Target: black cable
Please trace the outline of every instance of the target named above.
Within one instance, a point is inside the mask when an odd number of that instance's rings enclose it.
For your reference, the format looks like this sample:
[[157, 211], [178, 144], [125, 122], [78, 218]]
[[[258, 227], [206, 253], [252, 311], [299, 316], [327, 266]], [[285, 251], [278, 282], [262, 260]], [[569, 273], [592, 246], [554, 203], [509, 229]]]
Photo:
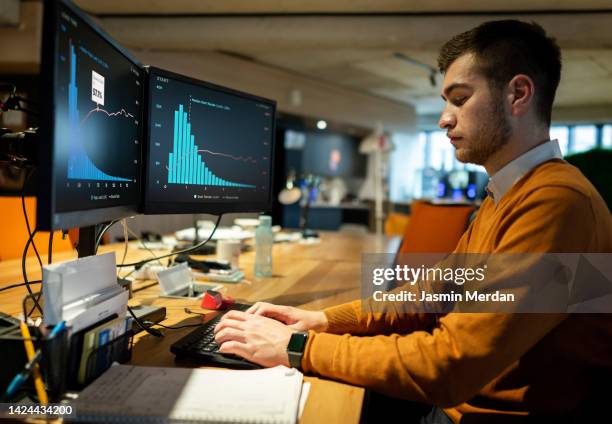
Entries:
[[52, 254], [53, 242], [54, 232], [52, 231], [51, 230], [49, 235], [48, 252], [48, 264], [51, 264], [52, 262]]
[[[24, 282], [20, 283], [17, 283], [2, 287], [0, 287], [0, 292], [14, 288], [25, 286], [27, 284]], [[29, 284], [31, 285], [33, 284], [37, 284], [41, 283], [41, 280], [36, 280], [34, 281], [29, 281], [28, 285]]]
[[[26, 244], [22, 257], [22, 273], [24, 280], [24, 284], [29, 292], [29, 296], [31, 296], [34, 302], [34, 305], [31, 312], [28, 314], [24, 314], [24, 319], [32, 313], [35, 308], [39, 310], [41, 314], [43, 313], [40, 305], [37, 298], [34, 297], [34, 294], [29, 284], [26, 267], [26, 263], [27, 251], [29, 250], [29, 246], [32, 241], [33, 237], [36, 234], [37, 230], [36, 228], [33, 233], [31, 233]], [[25, 306], [23, 311], [26, 312]]]
[[160, 256], [147, 259], [137, 262], [130, 263], [126, 264], [121, 264], [117, 265], [118, 268], [123, 267], [129, 267], [133, 266], [138, 268], [149, 262], [155, 261], [180, 254], [184, 253], [188, 253], [192, 251], [196, 250], [203, 246], [209, 241], [211, 240], [220, 222], [221, 218], [223, 214], [218, 216], [212, 231], [208, 238], [194, 246], [181, 250]]
[[[35, 170], [33, 169], [26, 173], [26, 178], [25, 176], [24, 182], [22, 186], [21, 196], [22, 204], [22, 209], [25, 220], [27, 230], [29, 235], [31, 239], [31, 243], [33, 247], [40, 266], [42, 273], [42, 261], [33, 239], [33, 235], [29, 221], [26, 209], [25, 202], [25, 192], [26, 188], [31, 176], [34, 174]], [[36, 233], [36, 227], [34, 231]]]
[[[52, 264], [53, 244], [54, 232], [52, 229], [49, 233], [48, 250], [48, 254], [47, 261], [48, 265]], [[40, 299], [42, 295], [42, 289], [41, 287], [40, 293], [37, 299], [36, 298], [36, 303], [38, 306], [40, 311], [40, 307], [38, 302]], [[29, 316], [33, 313], [34, 309], [34, 306], [28, 315]], [[43, 313], [41, 310], [41, 314]]]
[[24, 248], [24, 252], [22, 254], [22, 274], [24, 279], [24, 283], [30, 295], [31, 294], [33, 293], [30, 287], [28, 282], [26, 269], [25, 265], [27, 252], [29, 249], [29, 244], [31, 243], [32, 235], [31, 233], [28, 239]]
[[[38, 251], [34, 242], [34, 236], [37, 231], [36, 227], [32, 233], [25, 204], [25, 192], [28, 183], [31, 177], [34, 173], [36, 169], [31, 169], [26, 172], [26, 174], [21, 192], [22, 209], [29, 237], [26, 243], [22, 257], [22, 274], [24, 279], [24, 283], [31, 297], [33, 293], [30, 287], [27, 275], [26, 264], [27, 253], [29, 249], [30, 244], [32, 244], [41, 269], [41, 275], [42, 273], [42, 261]], [[39, 303], [41, 293], [37, 298], [33, 298], [34, 304], [29, 314], [24, 315], [24, 319], [32, 313], [34, 309], [38, 309], [42, 315], [43, 311]]]
[[[25, 320], [29, 317], [36, 307], [37, 306], [33, 306], [31, 311], [28, 314], [26, 306], [26, 302], [28, 298], [31, 298], [35, 304], [38, 304], [38, 300], [40, 297], [42, 293], [40, 292], [36, 292], [38, 293], [27, 294], [22, 300], [22, 312]], [[42, 315], [42, 311], [41, 309], [41, 313]]]
[[156, 325], [154, 326], [159, 326], [166, 329], [172, 330], [176, 330], [184, 328], [197, 327], [201, 326], [203, 324], [189, 324], [178, 326], [168, 326], [158, 323], [154, 323], [150, 321], [144, 321], [143, 323], [148, 325], [151, 326]]
[[138, 326], [144, 331], [155, 337], [157, 337], [162, 338], [164, 335], [158, 329], [152, 328], [149, 326], [145, 326], [145, 324], [137, 317], [136, 316], [131, 308], [132, 307], [127, 306], [127, 308], [129, 312]]
[[[31, 293], [27, 295], [22, 299], [22, 307], [23, 321], [27, 323], [27, 317], [28, 317], [26, 305], [26, 299], [31, 296], [33, 296], [33, 293]], [[25, 286], [29, 289], [30, 290], [29, 286]]]

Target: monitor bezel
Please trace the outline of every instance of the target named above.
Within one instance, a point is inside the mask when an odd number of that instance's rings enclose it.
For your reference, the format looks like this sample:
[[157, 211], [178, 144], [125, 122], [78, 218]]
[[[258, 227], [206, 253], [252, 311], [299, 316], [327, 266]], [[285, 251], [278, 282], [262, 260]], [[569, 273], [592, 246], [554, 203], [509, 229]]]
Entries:
[[[140, 82], [142, 89], [141, 102], [144, 98], [145, 88], [144, 68], [140, 62], [95, 23], [88, 15], [69, 0], [45, 0], [44, 4], [40, 76], [41, 86], [41, 113], [38, 144], [37, 177], [38, 181], [36, 223], [36, 229], [46, 231], [88, 226], [126, 217], [136, 215], [142, 198], [142, 181], [137, 181], [139, 195], [135, 202], [117, 206], [61, 212], [56, 211], [57, 202], [55, 188], [56, 179], [53, 171], [55, 162], [55, 148], [54, 141], [56, 112], [55, 107], [55, 94], [56, 60], [59, 41], [59, 32], [57, 28], [60, 10], [65, 8], [78, 17], [106, 42], [140, 71]], [[142, 172], [143, 150], [141, 146], [140, 155], [140, 176]], [[143, 121], [144, 102], [140, 110], [139, 121]], [[141, 138], [143, 134], [143, 126], [141, 126]]]
[[[141, 179], [143, 183], [143, 202], [140, 212], [146, 214], [212, 214], [235, 213], [258, 213], [271, 211], [274, 194], [273, 178], [275, 165], [276, 121], [277, 101], [247, 93], [190, 77], [152, 66], [146, 66], [146, 81], [145, 102], [147, 110], [144, 128], [144, 139], [143, 174]], [[173, 79], [182, 82], [224, 92], [271, 105], [273, 116], [271, 130], [270, 162], [269, 181], [269, 195], [267, 201], [257, 202], [213, 202], [209, 203], [193, 202], [180, 203], [174, 202], [154, 202], [150, 200], [149, 182], [148, 177], [150, 144], [149, 131], [152, 110], [150, 99], [151, 80], [156, 76]]]

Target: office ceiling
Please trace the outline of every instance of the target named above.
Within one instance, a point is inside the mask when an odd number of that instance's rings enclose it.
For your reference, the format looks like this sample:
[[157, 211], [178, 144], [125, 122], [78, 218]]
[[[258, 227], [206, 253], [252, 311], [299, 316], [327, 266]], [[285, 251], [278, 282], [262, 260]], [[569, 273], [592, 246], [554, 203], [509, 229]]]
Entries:
[[437, 114], [443, 106], [439, 96], [441, 78], [437, 76], [437, 86], [432, 86], [427, 67], [411, 63], [410, 59], [435, 68], [437, 48], [448, 38], [483, 21], [511, 17], [539, 22], [557, 39], [563, 50], [564, 70], [556, 105], [561, 108], [612, 107], [612, 2], [608, 0], [512, 0], [501, 1], [481, 0], [439, 0], [425, 2], [421, 0], [307, 0], [297, 1], [275, 0], [176, 0], [172, 1], [154, 0], [76, 0], [79, 5], [97, 17], [109, 32], [131, 48], [155, 51], [188, 51], [192, 52], [219, 51], [292, 72], [414, 106], [419, 114]]
[[202, 14], [279, 13], [375, 13], [462, 12], [489, 11], [581, 10], [610, 9], [610, 0], [463, 0], [459, 3], [455, 0], [433, 0], [429, 1], [415, 0], [259, 0], [171, 0], [126, 0], [76, 0], [81, 6], [92, 13], [105, 14]]

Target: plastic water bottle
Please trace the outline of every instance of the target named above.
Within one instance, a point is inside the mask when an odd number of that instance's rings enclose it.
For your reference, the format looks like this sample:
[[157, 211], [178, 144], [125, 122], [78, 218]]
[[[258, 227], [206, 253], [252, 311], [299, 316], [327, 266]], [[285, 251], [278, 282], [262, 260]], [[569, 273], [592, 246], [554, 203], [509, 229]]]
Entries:
[[273, 244], [272, 219], [270, 216], [262, 215], [259, 220], [259, 224], [255, 232], [255, 267], [254, 272], [256, 277], [272, 277], [272, 248]]

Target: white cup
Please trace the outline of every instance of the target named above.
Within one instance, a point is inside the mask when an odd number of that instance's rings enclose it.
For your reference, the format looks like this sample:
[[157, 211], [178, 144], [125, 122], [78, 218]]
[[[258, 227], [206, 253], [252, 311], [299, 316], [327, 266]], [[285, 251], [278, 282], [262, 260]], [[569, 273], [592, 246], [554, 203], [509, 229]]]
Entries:
[[222, 261], [226, 261], [230, 263], [233, 269], [237, 269], [239, 266], [239, 258], [241, 251], [241, 240], [223, 239], [217, 241], [216, 246], [217, 260]]

